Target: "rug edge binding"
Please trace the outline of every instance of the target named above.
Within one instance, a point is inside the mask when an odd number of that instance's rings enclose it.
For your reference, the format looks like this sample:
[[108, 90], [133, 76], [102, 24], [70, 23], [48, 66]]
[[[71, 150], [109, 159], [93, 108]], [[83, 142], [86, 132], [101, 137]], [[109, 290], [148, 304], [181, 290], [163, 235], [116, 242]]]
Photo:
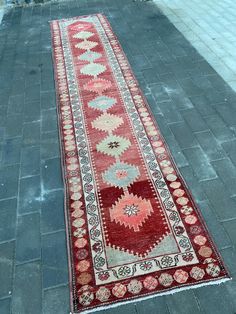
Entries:
[[189, 285], [191, 286], [186, 286], [178, 288], [163, 292], [155, 294], [144, 296], [145, 297], [134, 298], [127, 301], [119, 302], [112, 304], [101, 306], [78, 312], [71, 312], [68, 314], [87, 314], [96, 312], [104, 310], [105, 311], [114, 308], [129, 304], [136, 303], [150, 299], [151, 299], [162, 296], [168, 295], [172, 295], [174, 294], [182, 291], [195, 289], [206, 286], [215, 285], [219, 285], [231, 280], [232, 280], [232, 277], [228, 277], [217, 280], [215, 280], [199, 284]]

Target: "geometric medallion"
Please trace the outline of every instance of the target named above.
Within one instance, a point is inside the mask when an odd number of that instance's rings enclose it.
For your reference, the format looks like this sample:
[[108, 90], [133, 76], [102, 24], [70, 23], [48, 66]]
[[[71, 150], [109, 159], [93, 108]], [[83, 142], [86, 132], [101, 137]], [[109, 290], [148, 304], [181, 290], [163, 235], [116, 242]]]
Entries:
[[123, 118], [112, 114], [106, 113], [104, 113], [101, 115], [92, 122], [92, 127], [102, 131], [111, 132], [115, 130], [118, 127], [123, 124]]
[[81, 49], [85, 50], [89, 50], [97, 46], [98, 44], [97, 42], [89, 41], [85, 41], [75, 44], [75, 47]]
[[80, 32], [79, 32], [72, 36], [73, 38], [80, 39], [87, 39], [94, 35], [95, 34], [88, 31], [82, 31]]
[[78, 56], [78, 59], [84, 61], [92, 62], [99, 58], [103, 57], [102, 56], [101, 54], [93, 51], [87, 51], [82, 54], [83, 55]]
[[110, 210], [110, 216], [111, 220], [124, 226], [134, 230], [137, 233], [145, 220], [147, 220], [153, 211], [152, 205], [149, 200], [142, 199], [142, 198], [132, 194], [133, 193], [125, 192], [116, 202]]
[[116, 105], [116, 100], [117, 99], [106, 96], [99, 96], [97, 97], [88, 103], [89, 106], [95, 109], [99, 109], [100, 110], [105, 111], [112, 107], [115, 103]]
[[100, 95], [106, 90], [113, 86], [112, 85], [110, 81], [100, 78], [95, 78], [91, 80], [84, 85], [83, 88], [88, 91], [96, 92]]
[[109, 135], [96, 146], [97, 150], [98, 151], [113, 157], [119, 157], [131, 144], [129, 140], [121, 136]]
[[106, 66], [102, 65], [103, 64], [94, 63], [90, 63], [86, 65], [80, 69], [80, 72], [83, 74], [92, 76], [96, 76], [102, 73], [106, 70]]
[[109, 167], [103, 174], [103, 178], [104, 182], [111, 184], [113, 186], [121, 188], [127, 188], [131, 184], [139, 177], [140, 173], [138, 167], [122, 162], [116, 162], [116, 163]]

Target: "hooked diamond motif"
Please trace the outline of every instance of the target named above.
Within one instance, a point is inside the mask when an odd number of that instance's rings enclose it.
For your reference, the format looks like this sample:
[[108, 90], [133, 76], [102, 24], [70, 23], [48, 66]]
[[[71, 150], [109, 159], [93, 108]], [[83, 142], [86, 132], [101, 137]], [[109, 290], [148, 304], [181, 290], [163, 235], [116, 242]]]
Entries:
[[110, 135], [109, 135], [102, 141], [97, 145], [97, 151], [98, 151], [113, 157], [119, 157], [131, 144], [129, 140], [120, 136]]
[[87, 31], [82, 31], [80, 32], [79, 32], [73, 35], [73, 38], [82, 39], [87, 39], [94, 35], [94, 33]]
[[84, 61], [92, 62], [99, 58], [103, 57], [102, 56], [101, 54], [93, 51], [87, 51], [82, 54], [83, 55], [78, 56], [78, 59]]
[[101, 115], [92, 122], [92, 127], [103, 131], [109, 132], [113, 131], [118, 127], [123, 124], [123, 118], [112, 114], [106, 113], [104, 113]]
[[97, 76], [102, 73], [106, 70], [106, 66], [105, 66], [101, 64], [95, 63], [91, 63], [89, 64], [88, 64], [81, 68], [80, 71], [83, 74], [93, 76]]
[[153, 210], [152, 206], [149, 200], [144, 199], [126, 191], [110, 210], [110, 214], [111, 220], [124, 226], [134, 230], [136, 232], [138, 232], [143, 224], [148, 218], [151, 214]]
[[89, 106], [95, 109], [99, 109], [100, 110], [105, 111], [109, 109], [115, 104], [116, 104], [116, 100], [117, 99], [106, 96], [101, 96], [97, 97], [93, 100], [88, 103]]
[[103, 180], [108, 183], [114, 186], [121, 188], [125, 188], [129, 186], [139, 177], [140, 173], [138, 167], [122, 162], [116, 162], [116, 163], [109, 167], [103, 174]]
[[84, 41], [82, 42], [81, 42], [75, 45], [75, 47], [81, 49], [85, 50], [89, 50], [97, 46], [98, 44], [97, 42], [89, 41]]

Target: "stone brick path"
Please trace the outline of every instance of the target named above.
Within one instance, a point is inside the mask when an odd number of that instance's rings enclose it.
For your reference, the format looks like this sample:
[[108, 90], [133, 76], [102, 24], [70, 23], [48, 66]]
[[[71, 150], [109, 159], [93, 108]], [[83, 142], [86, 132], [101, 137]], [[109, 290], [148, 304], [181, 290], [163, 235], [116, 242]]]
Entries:
[[[0, 32], [0, 87], [0, 288], [0, 314], [64, 314], [69, 313], [68, 280], [64, 219], [63, 214], [63, 191], [60, 166], [60, 159], [56, 115], [55, 93], [51, 52], [49, 20], [100, 12], [107, 16], [125, 51], [175, 159], [203, 214], [213, 237], [223, 256], [234, 279], [236, 272], [236, 139], [236, 94], [158, 9], [153, 2], [134, 2], [130, 0], [79, 0], [47, 5], [12, 9], [4, 17]], [[236, 280], [217, 286], [209, 286], [149, 300], [109, 310], [109, 314], [142, 314], [146, 313], [161, 314], [193, 314], [197, 313], [214, 314], [236, 314]]]
[[214, 0], [203, 1], [199, 0], [154, 0], [157, 5], [191, 43], [227, 82], [236, 92], [236, 2], [232, 0], [226, 0], [222, 1]]

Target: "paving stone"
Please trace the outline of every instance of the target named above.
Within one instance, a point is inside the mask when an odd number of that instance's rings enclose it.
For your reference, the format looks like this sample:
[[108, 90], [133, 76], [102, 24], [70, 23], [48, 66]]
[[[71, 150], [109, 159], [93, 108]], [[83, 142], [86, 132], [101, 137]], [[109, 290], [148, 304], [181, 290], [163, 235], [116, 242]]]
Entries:
[[228, 158], [224, 158], [226, 159], [216, 160], [218, 161], [212, 161], [211, 163], [216, 171], [216, 172], [219, 177], [227, 187], [228, 193], [229, 191], [230, 196], [236, 195], [236, 168]]
[[[1, 88], [0, 97], [0, 102], [1, 106], [7, 106], [8, 102], [9, 104], [9, 99], [10, 93], [9, 89], [5, 88]], [[3, 76], [3, 78], [1, 81], [2, 84], [2, 80], [6, 81], [6, 80]], [[3, 69], [3, 66], [0, 67]]]
[[11, 240], [11, 239], [15, 238], [16, 218], [16, 214], [17, 202], [16, 198], [0, 201], [0, 242], [7, 241]]
[[160, 102], [159, 105], [161, 111], [165, 118], [167, 122], [168, 123], [172, 123], [179, 122], [183, 121], [183, 119], [180, 113], [178, 112], [176, 107], [174, 103], [170, 100], [168, 101]]
[[42, 53], [40, 56], [40, 61], [42, 65], [43, 68], [50, 68], [48, 69], [52, 68], [53, 64], [52, 60], [52, 56], [51, 52], [47, 52], [49, 53]]
[[236, 140], [234, 140], [232, 141], [226, 142], [222, 144], [223, 147], [227, 154], [230, 158], [236, 167]]
[[161, 114], [160, 108], [157, 102], [152, 95], [153, 94], [146, 94], [145, 96], [147, 100], [148, 104], [150, 107], [153, 114]]
[[214, 69], [212, 68], [210, 64], [208, 64], [205, 60], [201, 60], [197, 62], [196, 61], [194, 70], [196, 71], [196, 70], [203, 75], [211, 75], [216, 73]]
[[176, 140], [173, 136], [167, 136], [169, 137], [165, 137], [165, 141], [166, 141], [170, 149], [172, 155], [174, 159], [177, 166], [178, 167], [183, 167], [188, 166], [188, 162], [181, 150]]
[[234, 218], [235, 216], [235, 209], [236, 203], [234, 199], [230, 197], [230, 195], [227, 189], [219, 179], [212, 179], [214, 180], [210, 180], [202, 181], [201, 183], [202, 187], [207, 195], [209, 200], [213, 207], [213, 209], [221, 221]]
[[15, 115], [10, 115], [6, 118], [6, 122], [5, 137], [8, 138], [18, 137], [22, 136], [23, 120], [23, 116], [20, 114], [13, 114]]
[[145, 81], [146, 79], [147, 84], [157, 83], [159, 80], [158, 74], [156, 70], [152, 68], [148, 68], [150, 69], [145, 69], [142, 71]]
[[43, 283], [43, 288], [47, 288], [62, 284], [68, 284], [68, 268], [67, 261], [66, 246], [65, 231], [61, 231], [55, 233], [44, 235], [42, 237], [42, 261]]
[[20, 94], [16, 95], [10, 96], [9, 100], [8, 109], [8, 115], [15, 114], [21, 114], [23, 112], [24, 98], [24, 94]]
[[159, 79], [164, 88], [170, 97], [171, 97], [172, 94], [183, 92], [181, 93], [185, 93], [184, 92], [182, 88], [178, 82], [178, 80], [174, 72], [170, 72], [168, 73], [167, 73], [159, 75], [160, 79]]
[[180, 168], [179, 169], [187, 185], [190, 190], [192, 195], [194, 196], [194, 200], [198, 203], [198, 202], [206, 199], [206, 196], [202, 188], [200, 183], [198, 181], [196, 176], [191, 167], [187, 164], [187, 165]]
[[41, 291], [41, 271], [39, 262], [32, 262], [16, 266], [15, 269], [14, 288], [12, 298], [12, 314], [16, 314], [23, 313], [28, 314], [32, 313], [37, 314], [42, 314], [42, 299], [40, 291]]
[[19, 169], [19, 165], [12, 165], [10, 166], [5, 166], [1, 168], [0, 169], [0, 199], [4, 199], [9, 198], [16, 196], [17, 196], [18, 192], [18, 185]]
[[189, 163], [191, 165], [198, 180], [208, 180], [213, 179], [217, 177], [217, 175], [214, 169], [210, 164], [206, 156], [203, 151], [200, 147], [191, 147], [193, 148], [188, 148], [183, 150], [183, 152]]
[[0, 123], [2, 127], [7, 126], [7, 105], [0, 105]]
[[[174, 61], [169, 63], [168, 66], [170, 70], [169, 73], [172, 77], [175, 77], [178, 81], [178, 79], [182, 79], [189, 78], [190, 77], [190, 73], [188, 69], [188, 68], [182, 66], [181, 63], [176, 62], [176, 59], [178, 60], [181, 58], [176, 58]], [[181, 86], [179, 86], [182, 92], [187, 96], [187, 95], [184, 91]]]
[[150, 68], [151, 65], [150, 64], [148, 60], [145, 56], [140, 54], [141, 55], [133, 55], [132, 60], [129, 60], [133, 68], [139, 70], [143, 70], [149, 68]]
[[214, 286], [202, 287], [201, 289], [197, 289], [195, 292], [198, 298], [200, 305], [206, 313], [211, 313], [218, 314], [227, 313], [232, 314], [234, 313], [233, 309], [233, 305], [229, 295], [227, 291], [224, 287], [223, 285], [216, 285]]
[[36, 259], [39, 259], [41, 256], [40, 225], [40, 219], [39, 214], [31, 214], [20, 216], [18, 218], [17, 225], [17, 229], [16, 252], [16, 263], [22, 263]]
[[211, 132], [212, 131], [202, 131], [204, 132], [199, 132], [195, 134], [196, 137], [201, 147], [207, 156], [210, 161], [212, 161], [224, 158], [226, 157], [226, 155], [224, 151]]
[[3, 141], [4, 137], [5, 129], [4, 127], [0, 127], [0, 142]]
[[20, 170], [21, 177], [32, 176], [40, 174], [40, 147], [36, 146], [31, 146], [33, 147], [26, 147], [22, 148], [21, 153], [21, 172]]
[[164, 138], [166, 137], [170, 137], [173, 136], [173, 135], [162, 114], [154, 114], [154, 116], [157, 122], [159, 128]]
[[221, 90], [223, 92], [229, 90], [229, 86], [228, 85], [222, 77], [217, 74], [213, 75], [210, 75], [207, 77], [213, 87], [217, 89], [220, 93]]
[[40, 120], [40, 102], [38, 101], [34, 101], [36, 102], [26, 102], [24, 105], [24, 122], [29, 122], [36, 121]]
[[203, 313], [203, 312], [199, 306], [198, 302], [195, 295], [194, 294], [191, 290], [187, 291], [184, 291], [179, 294], [179, 293], [168, 296], [166, 296], [166, 300], [167, 304], [170, 314], [179, 314], [179, 313], [183, 314], [187, 314], [191, 313], [194, 314], [198, 314]]
[[[147, 312], [152, 313], [158, 313], [165, 314], [169, 314], [169, 311], [166, 304], [165, 298], [159, 297], [155, 297], [157, 298], [152, 298], [148, 300], [142, 301], [144, 302], [137, 303], [137, 314], [146, 314]], [[121, 307], [121, 312], [124, 312], [125, 308], [126, 307], [123, 307], [123, 311]]]
[[[41, 76], [39, 67], [37, 66], [28, 66], [25, 75], [25, 81], [26, 91], [29, 88], [33, 87], [33, 85], [37, 85], [39, 86], [41, 80]], [[28, 59], [28, 63], [30, 60], [31, 59]], [[35, 54], [34, 54], [34, 56], [38, 56]], [[35, 57], [35, 59], [38, 58], [36, 57]], [[34, 60], [36, 61], [38, 60]], [[39, 64], [39, 61], [38, 62]]]
[[180, 122], [178, 123], [174, 123], [169, 125], [169, 126], [177, 141], [181, 149], [183, 149], [196, 146], [197, 145], [198, 145], [197, 141], [194, 135], [191, 131], [188, 126], [185, 122]]
[[216, 107], [216, 109], [222, 118], [228, 126], [235, 126], [236, 122], [235, 123], [236, 110], [235, 106], [228, 103], [221, 103], [214, 107]]
[[65, 225], [64, 218], [64, 191], [62, 190], [55, 190], [57, 191], [52, 191], [46, 194], [43, 199], [42, 203], [41, 218], [41, 232], [44, 233], [51, 232], [63, 229]]
[[236, 309], [236, 283], [235, 276], [233, 276], [233, 280], [231, 280], [227, 281], [224, 285], [228, 292], [231, 298], [231, 300], [233, 304], [234, 308], [234, 312], [232, 313], [235, 313]]
[[[212, 88], [212, 85], [210, 79], [213, 75], [209, 76], [197, 75], [196, 73], [196, 76], [193, 70], [190, 74], [191, 79], [196, 86], [201, 90], [201, 94], [205, 94], [206, 90], [207, 92], [209, 88]], [[206, 103], [209, 104], [209, 102]]]
[[201, 95], [203, 92], [203, 90], [196, 85], [193, 80], [193, 79], [190, 78], [180, 79], [179, 81], [186, 94], [189, 96]]
[[194, 109], [188, 109], [190, 110], [186, 110], [182, 111], [182, 115], [189, 126], [193, 132], [198, 132], [208, 130], [208, 127], [203, 119], [199, 113]]
[[223, 224], [227, 233], [229, 236], [234, 247], [236, 247], [236, 229], [235, 227], [236, 221], [235, 217], [234, 219], [227, 221], [223, 222]]
[[40, 97], [41, 95], [41, 109], [49, 109], [54, 108], [56, 107], [55, 92], [56, 91], [44, 91], [46, 92], [41, 92]]
[[20, 181], [19, 196], [18, 214], [23, 214], [31, 212], [39, 212], [40, 208], [41, 198], [41, 187], [40, 176], [33, 176], [29, 177], [23, 178]]
[[21, 145], [22, 141], [21, 138], [14, 138], [10, 139], [6, 139], [4, 143], [3, 144], [2, 151], [3, 149], [2, 158], [2, 164], [4, 165], [8, 165], [20, 163]]
[[21, 94], [24, 89], [25, 85], [25, 82], [24, 78], [20, 78], [18, 77], [17, 79], [13, 81], [13, 83], [11, 87], [11, 94], [12, 96], [19, 95]]
[[218, 140], [222, 142], [227, 141], [229, 141], [236, 138], [232, 130], [226, 126], [225, 122], [222, 119], [219, 115], [215, 114], [215, 115], [208, 116], [205, 120], [210, 129]]
[[159, 84], [152, 84], [150, 87], [151, 92], [154, 98], [159, 104], [164, 101], [165, 103], [165, 101], [169, 101], [170, 99], [168, 94], [165, 90], [163, 85]]
[[63, 286], [59, 287], [45, 290], [43, 296], [43, 314], [49, 314], [53, 313], [56, 308], [57, 314], [63, 314], [68, 313], [70, 312], [69, 295], [69, 290], [68, 286]]
[[36, 85], [30, 86], [25, 89], [25, 102], [39, 102], [40, 100], [40, 85], [38, 84]]
[[11, 314], [11, 298], [7, 298], [0, 300], [0, 312], [4, 314]]
[[224, 223], [221, 223], [218, 219], [216, 214], [213, 209], [212, 205], [207, 201], [206, 200], [198, 202], [199, 208], [207, 224], [208, 229], [213, 238], [218, 249], [222, 249], [228, 247], [230, 247], [232, 244], [230, 240], [229, 236], [224, 227]]
[[139, 80], [139, 86], [142, 91], [144, 95], [149, 94], [150, 94], [150, 88], [148, 84], [144, 78], [145, 77], [140, 77]]
[[0, 291], [0, 298], [4, 297], [8, 297], [12, 290], [12, 278], [13, 266], [14, 252], [14, 248], [15, 244], [14, 241], [10, 241], [12, 242], [8, 242], [0, 244], [0, 253], [1, 251], [0, 260], [0, 276], [1, 280]]
[[208, 90], [206, 90], [204, 94], [206, 97], [209, 103], [214, 106], [214, 107], [219, 113], [218, 108], [220, 111], [220, 108], [227, 104], [228, 104], [227, 93], [221, 92], [220, 92], [215, 88], [208, 88]]
[[54, 81], [52, 73], [52, 69], [49, 70], [51, 71], [44, 70], [46, 71], [42, 72], [41, 83], [40, 88], [41, 86], [41, 91], [49, 91], [54, 90], [55, 87], [54, 82]]
[[[204, 95], [197, 95], [195, 96], [191, 96], [190, 99], [193, 104], [195, 108], [199, 113], [202, 117], [209, 117], [207, 116], [212, 115], [216, 114], [216, 110], [214, 108], [208, 101]], [[207, 118], [206, 121], [207, 123]]]
[[[136, 305], [134, 304], [128, 304], [117, 308], [113, 308], [109, 309], [109, 314], [122, 314], [120, 313], [127, 314], [137, 314]], [[103, 311], [101, 311], [101, 314], [102, 314]]]
[[56, 131], [55, 131], [44, 133], [41, 134], [41, 157], [44, 161], [44, 159], [49, 159], [51, 158], [60, 156], [60, 148], [58, 136], [59, 136], [58, 131], [57, 129]]
[[48, 132], [53, 131], [57, 129], [57, 118], [55, 109], [51, 109], [49, 110], [43, 110], [42, 113], [42, 132]]
[[153, 55], [148, 57], [149, 60], [152, 65], [155, 66], [156, 70], [158, 74], [158, 75], [165, 74], [171, 72], [170, 68], [161, 60], [160, 61], [160, 56], [159, 56], [155, 53], [153, 53]]
[[43, 162], [41, 168], [42, 166], [42, 176], [43, 184], [44, 188], [46, 191], [55, 189], [59, 189], [63, 187], [62, 178], [61, 167], [60, 158], [51, 158], [53, 159], [48, 159], [44, 161]]
[[40, 141], [40, 122], [36, 121], [38, 122], [35, 122], [25, 123], [23, 129], [23, 144], [26, 146], [35, 146], [39, 145]]
[[228, 269], [231, 276], [236, 274], [236, 267], [235, 269], [236, 261], [236, 253], [235, 248], [230, 247], [225, 249], [224, 249], [220, 252], [226, 265], [227, 265], [227, 269]]

